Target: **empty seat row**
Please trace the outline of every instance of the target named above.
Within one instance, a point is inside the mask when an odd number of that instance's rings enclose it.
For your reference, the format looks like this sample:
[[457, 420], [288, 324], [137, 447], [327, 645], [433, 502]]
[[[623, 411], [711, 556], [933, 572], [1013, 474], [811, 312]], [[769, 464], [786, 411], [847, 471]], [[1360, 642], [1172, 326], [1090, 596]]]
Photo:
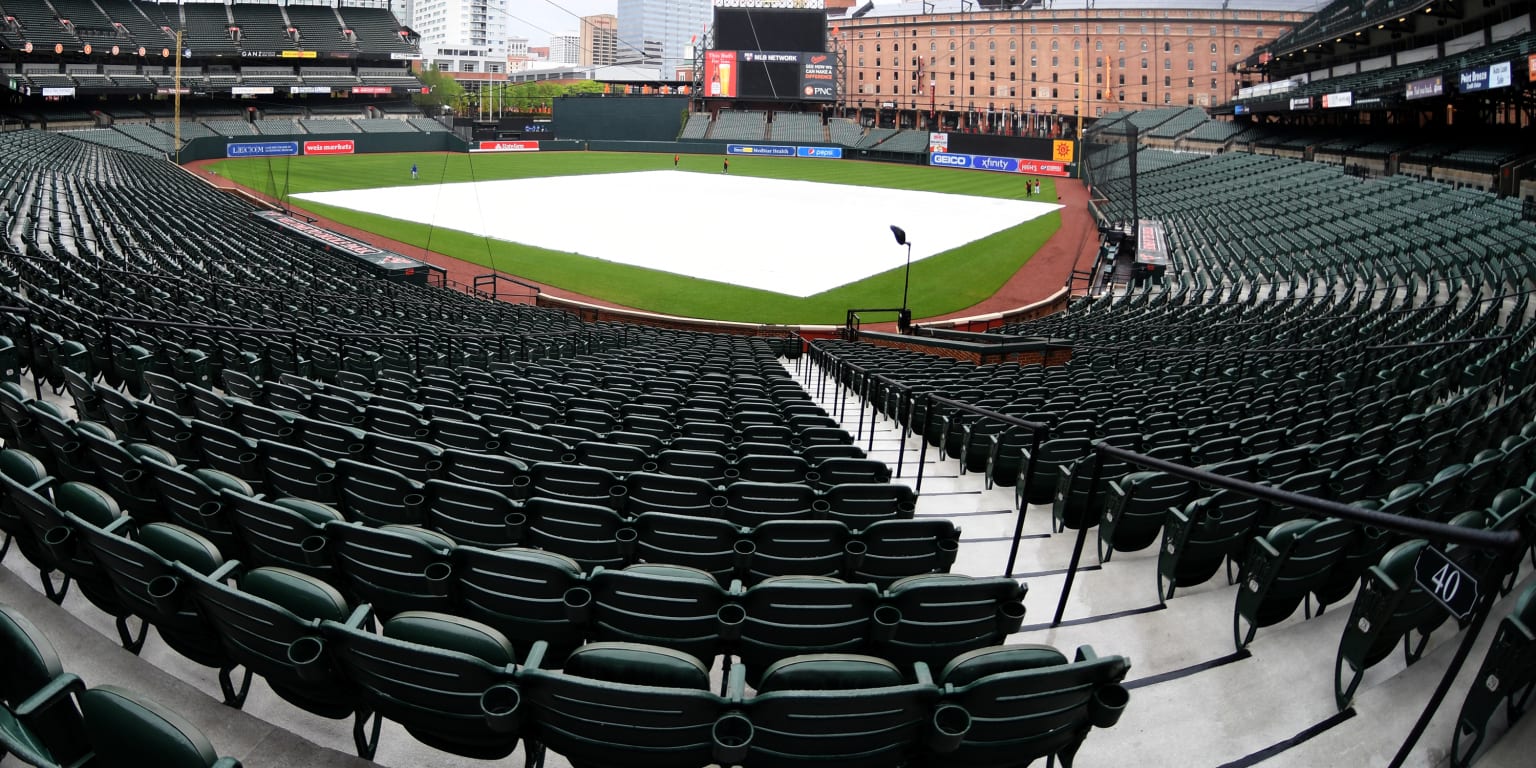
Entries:
[[555, 656], [546, 640], [516, 644], [491, 623], [419, 609], [382, 617], [378, 631], [369, 630], [375, 612], [367, 604], [352, 608], [330, 585], [285, 569], [223, 567], [204, 573], [180, 560], [154, 594], [163, 617], [193, 611], [202, 615], [232, 664], [262, 676], [283, 699], [322, 718], [353, 718], [357, 752], [370, 757], [377, 744], [380, 719], [398, 721], [418, 740], [439, 750], [481, 759], [505, 757], [524, 739], [531, 755], [548, 748], [574, 761], [601, 760], [603, 765], [889, 765], [931, 752], [957, 754], [955, 765], [997, 765], [1002, 756], [1072, 754], [1091, 725], [1112, 726], [1129, 698], [1118, 683], [1130, 665], [1120, 657], [1098, 658], [1085, 646], [1073, 661], [1044, 646], [990, 646], [952, 656], [934, 677], [926, 662], [899, 663], [872, 656], [837, 652], [797, 655], [779, 646], [771, 661], [749, 660], [733, 668], [723, 694], [713, 694], [708, 664], [677, 648], [620, 640], [601, 640]]
[[[70, 389], [81, 413], [110, 424], [115, 432], [127, 439], [153, 442], [185, 461], [196, 461], [198, 426], [208, 425], [237, 432], [249, 440], [270, 439], [296, 443], [328, 460], [355, 458], [370, 459], [419, 479], [432, 476], [445, 450], [507, 457], [524, 462], [559, 462], [601, 467], [622, 475], [645, 471], [696, 478], [722, 485], [738, 479], [805, 483], [825, 487], [846, 482], [888, 482], [890, 472], [880, 463], [863, 460], [863, 451], [852, 445], [846, 432], [830, 427], [809, 428], [801, 435], [810, 442], [802, 447], [793, 437], [772, 434], [766, 425], [756, 441], [731, 444], [708, 431], [678, 436], [665, 441], [642, 432], [610, 433], [605, 441], [594, 432], [563, 430], [562, 437], [501, 427], [491, 416], [467, 421], [448, 417], [425, 419], [392, 409], [371, 407], [361, 417], [305, 417], [287, 409], [266, 407], [192, 386], [180, 402], [161, 397], [153, 402], [135, 400], [105, 386], [76, 386], [83, 380], [71, 374]], [[179, 411], [164, 407], [162, 402], [179, 402]], [[827, 432], [825, 439], [814, 436], [816, 432]]]
[[[768, 510], [770, 500], [781, 506], [744, 526], [729, 521], [718, 506], [708, 503], [694, 515], [658, 511], [625, 516], [612, 508], [575, 499], [536, 496], [519, 504], [494, 490], [439, 480], [417, 485], [391, 484], [392, 473], [365, 464], [342, 462], [341, 500], [335, 507], [300, 495], [261, 497], [241, 478], [219, 470], [186, 468], [151, 446], [121, 443], [85, 428], [76, 433], [92, 467], [68, 453], [77, 479], [55, 482], [46, 463], [13, 448], [0, 453], [0, 478], [45, 517], [63, 487], [90, 489], [89, 497], [105, 499], [113, 518], [120, 507], [146, 522], [175, 520], [210, 538], [225, 555], [297, 562], [306, 537], [324, 538], [325, 525], [347, 521], [421, 532], [449, 548], [462, 543], [487, 547], [534, 546], [575, 558], [584, 568], [617, 567], [637, 562], [664, 562], [703, 568], [725, 583], [735, 578], [753, 582], [776, 575], [823, 575], [884, 584], [906, 576], [947, 571], [958, 548], [959, 530], [946, 520], [848, 516], [858, 527], [821, 513], [822, 505], [807, 508], [785, 503], [778, 490], [804, 487], [739, 483], [741, 492], [768, 492], [757, 508]], [[13, 509], [0, 518], [6, 533], [25, 532], [21, 514]], [[847, 499], [863, 507], [890, 503], [879, 494], [862, 497], [850, 493], [864, 487], [852, 485]], [[45, 537], [48, 527], [43, 523], [30, 538]], [[905, 487], [874, 485], [871, 491]], [[111, 497], [88, 484], [99, 482]]]

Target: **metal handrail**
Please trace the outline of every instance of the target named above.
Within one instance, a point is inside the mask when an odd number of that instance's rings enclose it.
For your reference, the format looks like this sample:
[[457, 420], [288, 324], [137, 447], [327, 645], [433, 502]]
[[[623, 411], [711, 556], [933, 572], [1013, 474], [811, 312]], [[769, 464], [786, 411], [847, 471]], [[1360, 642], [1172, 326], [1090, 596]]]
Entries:
[[[1031, 434], [1031, 455], [1038, 455], [1041, 445], [1049, 433], [1049, 425], [1012, 416], [931, 393], [923, 393], [929, 402], [925, 411], [925, 424], [933, 415], [933, 404], [937, 403], [1008, 425], [1029, 430]], [[1015, 526], [1004, 574], [1011, 576], [1014, 570], [1023, 535], [1025, 505], [1021, 503], [1016, 511]], [[928, 445], [927, 436], [922, 434], [919, 458], [919, 475], [915, 491], [920, 492], [922, 476]]]

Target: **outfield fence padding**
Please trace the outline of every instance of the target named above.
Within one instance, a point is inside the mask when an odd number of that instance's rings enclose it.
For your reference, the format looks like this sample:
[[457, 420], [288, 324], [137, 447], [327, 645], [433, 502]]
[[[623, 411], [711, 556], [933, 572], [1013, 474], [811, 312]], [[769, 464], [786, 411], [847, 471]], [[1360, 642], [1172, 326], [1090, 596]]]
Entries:
[[284, 135], [258, 135], [234, 137], [219, 136], [194, 138], [188, 141], [178, 157], [182, 163], [229, 157], [228, 145], [237, 144], [297, 142], [301, 153], [305, 143], [329, 143], [351, 141], [353, 147], [352, 154], [431, 152], [465, 152], [469, 147], [462, 139], [448, 132], [415, 133], [319, 133]]

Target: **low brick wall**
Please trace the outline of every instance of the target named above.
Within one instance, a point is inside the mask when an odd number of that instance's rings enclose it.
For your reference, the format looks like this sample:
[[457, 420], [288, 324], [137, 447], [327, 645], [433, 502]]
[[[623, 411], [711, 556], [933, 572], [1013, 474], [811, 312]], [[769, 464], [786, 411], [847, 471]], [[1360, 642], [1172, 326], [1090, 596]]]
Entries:
[[859, 341], [879, 346], [941, 356], [974, 363], [978, 365], [1009, 362], [1024, 364], [1038, 363], [1048, 366], [1063, 365], [1072, 359], [1072, 350], [1068, 342], [1058, 340], [1051, 342], [1022, 342], [1012, 345], [986, 345], [881, 333], [861, 332], [859, 336]]
[[[795, 326], [756, 324], [686, 318], [626, 309], [613, 308], [580, 301], [539, 294], [535, 300], [536, 306], [559, 309], [568, 312], [587, 322], [620, 322], [674, 330], [792, 339], [796, 336], [806, 339], [827, 338], [835, 337], [842, 330], [841, 326]], [[798, 351], [803, 354], [803, 347]]]
[[983, 315], [922, 322], [922, 327], [949, 329], [964, 331], [983, 332], [999, 328], [1006, 324], [1036, 319], [1067, 310], [1072, 294], [1064, 287], [1052, 295], [1032, 304], [1010, 310]]

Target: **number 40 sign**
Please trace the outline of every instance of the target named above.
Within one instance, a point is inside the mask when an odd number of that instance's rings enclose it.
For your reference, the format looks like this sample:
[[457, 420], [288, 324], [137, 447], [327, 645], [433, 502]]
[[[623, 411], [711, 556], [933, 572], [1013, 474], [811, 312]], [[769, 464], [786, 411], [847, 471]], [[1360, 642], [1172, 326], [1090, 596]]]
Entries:
[[1475, 577], [1437, 548], [1427, 545], [1421, 551], [1415, 563], [1415, 578], [1417, 583], [1459, 620], [1465, 620], [1474, 609], [1479, 598], [1479, 585]]

